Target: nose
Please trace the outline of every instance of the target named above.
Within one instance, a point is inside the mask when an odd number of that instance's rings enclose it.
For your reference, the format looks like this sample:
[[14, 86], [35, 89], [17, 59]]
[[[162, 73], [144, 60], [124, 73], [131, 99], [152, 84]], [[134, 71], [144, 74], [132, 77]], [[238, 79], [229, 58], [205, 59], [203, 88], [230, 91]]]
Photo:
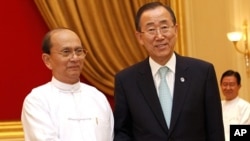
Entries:
[[69, 56], [71, 58], [77, 57], [75, 50], [74, 52], [73, 50]]
[[224, 89], [228, 90], [231, 89], [230, 85], [226, 85], [225, 87], [224, 85]]
[[159, 39], [164, 38], [164, 37], [160, 29], [157, 29], [156, 32], [156, 37]]
[[80, 58], [79, 55], [78, 56], [74, 50], [70, 56], [71, 61], [73, 59], [74, 60], [78, 60]]

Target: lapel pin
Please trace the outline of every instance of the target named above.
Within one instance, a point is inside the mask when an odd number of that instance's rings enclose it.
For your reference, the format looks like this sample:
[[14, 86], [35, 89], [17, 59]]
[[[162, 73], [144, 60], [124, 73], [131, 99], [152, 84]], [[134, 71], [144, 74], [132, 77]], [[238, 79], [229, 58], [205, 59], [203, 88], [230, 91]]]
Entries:
[[185, 78], [183, 77], [181, 77], [180, 80], [181, 82], [185, 82]]

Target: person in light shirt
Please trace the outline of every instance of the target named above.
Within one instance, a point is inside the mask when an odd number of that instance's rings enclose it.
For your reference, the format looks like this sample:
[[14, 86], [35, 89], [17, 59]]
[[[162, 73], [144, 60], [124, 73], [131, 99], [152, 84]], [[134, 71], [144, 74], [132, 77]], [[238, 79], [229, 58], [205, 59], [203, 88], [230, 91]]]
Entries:
[[232, 70], [227, 70], [222, 74], [220, 82], [220, 86], [223, 94], [225, 98], [222, 102], [223, 118], [225, 134], [226, 141], [229, 141], [230, 133], [230, 125], [237, 124], [250, 124], [250, 103], [247, 101], [239, 97], [239, 91], [241, 87], [241, 78], [240, 74], [236, 71]]
[[109, 103], [106, 98], [105, 95], [94, 87], [81, 82], [80, 81], [80, 77], [87, 52], [84, 48], [78, 35], [72, 30], [65, 28], [58, 28], [50, 31], [44, 36], [42, 47], [42, 59], [44, 63], [52, 72], [52, 77], [51, 81], [32, 89], [30, 93], [24, 99], [21, 117], [25, 141], [113, 141], [113, 129], [114, 123], [112, 110]]

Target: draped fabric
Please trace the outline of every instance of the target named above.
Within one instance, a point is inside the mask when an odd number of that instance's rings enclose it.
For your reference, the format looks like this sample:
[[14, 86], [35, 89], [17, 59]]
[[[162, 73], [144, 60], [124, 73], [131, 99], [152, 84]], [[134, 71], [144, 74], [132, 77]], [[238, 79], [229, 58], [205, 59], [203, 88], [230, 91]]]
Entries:
[[85, 65], [82, 75], [86, 80], [106, 94], [113, 95], [114, 81], [114, 75], [119, 71], [147, 57], [147, 53], [143, 46], [140, 46], [136, 39], [135, 34], [134, 17], [139, 7], [148, 2], [155, 1], [159, 1], [172, 7], [176, 14], [179, 27], [179, 37], [176, 46], [176, 51], [180, 54], [185, 54], [185, 50], [183, 46], [184, 42], [184, 37], [182, 37], [184, 32], [182, 22], [183, 22], [181, 0], [34, 0], [40, 12], [49, 28], [52, 29], [60, 27], [66, 27], [75, 31], [81, 38], [83, 45], [89, 52], [86, 58]]

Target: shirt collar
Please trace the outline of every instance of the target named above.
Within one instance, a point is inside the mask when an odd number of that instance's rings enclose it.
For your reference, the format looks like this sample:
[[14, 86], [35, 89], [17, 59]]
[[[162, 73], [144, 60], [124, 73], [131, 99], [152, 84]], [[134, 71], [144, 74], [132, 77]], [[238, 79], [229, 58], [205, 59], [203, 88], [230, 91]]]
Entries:
[[[167, 66], [170, 70], [171, 72], [175, 73], [176, 60], [176, 56], [174, 52], [170, 59], [164, 66]], [[157, 73], [160, 67], [161, 67], [163, 66], [157, 63], [150, 57], [149, 58], [149, 62], [153, 76], [155, 76]]]
[[62, 91], [71, 92], [78, 92], [80, 89], [80, 81], [74, 84], [70, 84], [64, 83], [58, 80], [54, 77], [53, 76], [51, 81], [52, 85], [53, 85], [57, 88]]
[[235, 97], [234, 99], [230, 100], [225, 100], [226, 103], [234, 103], [238, 101], [240, 99], [239, 96]]

